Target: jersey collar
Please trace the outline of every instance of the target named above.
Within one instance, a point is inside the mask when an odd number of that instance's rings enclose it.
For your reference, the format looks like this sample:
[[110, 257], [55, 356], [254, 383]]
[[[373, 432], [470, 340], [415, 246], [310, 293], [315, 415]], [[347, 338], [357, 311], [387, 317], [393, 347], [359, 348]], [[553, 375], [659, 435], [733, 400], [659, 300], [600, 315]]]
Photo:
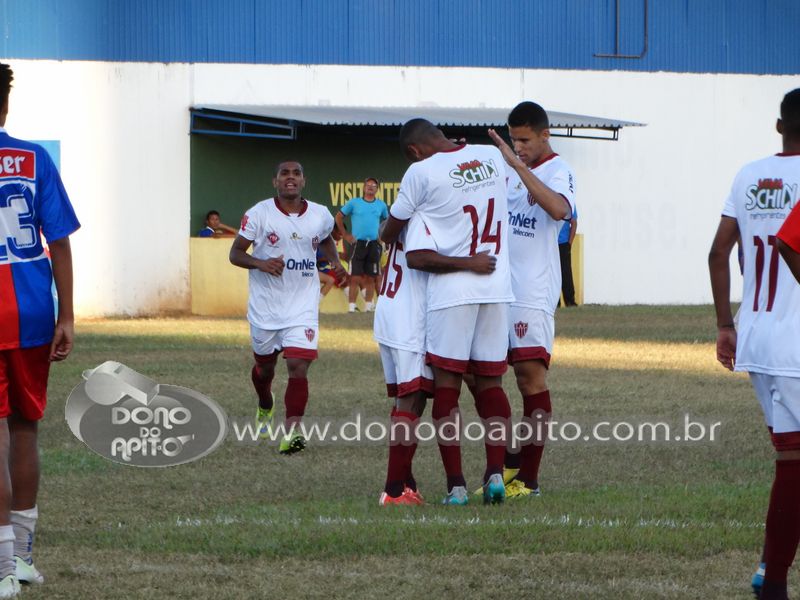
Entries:
[[776, 156], [781, 157], [785, 157], [800, 156], [800, 152], [796, 152], [792, 153], [781, 152], [781, 153], [776, 154]]
[[[292, 213], [289, 213], [283, 209], [278, 201], [277, 197], [273, 197], [273, 201], [275, 206], [279, 211], [288, 216], [292, 216]], [[296, 216], [302, 216], [306, 211], [308, 207], [308, 201], [304, 198], [302, 198], [302, 206], [300, 211]]]
[[551, 154], [539, 160], [531, 166], [528, 168], [531, 170], [535, 169], [547, 162], [558, 156], [558, 154], [556, 153], [551, 153]]

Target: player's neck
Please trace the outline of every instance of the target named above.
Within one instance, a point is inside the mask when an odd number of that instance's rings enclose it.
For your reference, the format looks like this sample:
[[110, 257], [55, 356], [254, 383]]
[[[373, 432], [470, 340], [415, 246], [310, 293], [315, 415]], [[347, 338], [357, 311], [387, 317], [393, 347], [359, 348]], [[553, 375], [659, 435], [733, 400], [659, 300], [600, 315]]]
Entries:
[[794, 139], [788, 139], [784, 137], [783, 142], [783, 154], [800, 154], [800, 140]]
[[289, 198], [278, 196], [277, 201], [284, 212], [291, 213], [298, 213], [302, 212], [304, 201], [301, 195]]
[[363, 197], [363, 201], [364, 200], [367, 202], [371, 202], [375, 200], [377, 196], [373, 195], [366, 195], [366, 193]]

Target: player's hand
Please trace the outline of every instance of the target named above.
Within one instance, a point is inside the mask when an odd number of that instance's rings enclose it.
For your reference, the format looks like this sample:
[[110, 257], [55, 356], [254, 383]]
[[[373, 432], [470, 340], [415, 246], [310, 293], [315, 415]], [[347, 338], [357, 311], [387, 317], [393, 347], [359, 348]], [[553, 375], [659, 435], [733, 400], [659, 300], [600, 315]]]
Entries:
[[285, 263], [283, 259], [283, 255], [278, 256], [280, 257], [262, 260], [259, 265], [258, 269], [265, 273], [276, 276], [281, 276], [285, 266]]
[[351, 245], [356, 243], [356, 239], [355, 238], [351, 233], [347, 232], [343, 235], [344, 240], [351, 244]]
[[347, 280], [348, 274], [340, 262], [335, 262], [337, 263], [332, 263], [332, 267], [337, 281], [341, 281], [343, 282]]
[[482, 251], [471, 257], [470, 270], [477, 274], [483, 274], [488, 275], [494, 272], [496, 268], [496, 264], [497, 260], [495, 256], [490, 255], [488, 251]]
[[730, 326], [725, 328], [719, 328], [718, 333], [716, 347], [717, 360], [727, 369], [732, 371], [734, 369], [735, 361], [737, 338], [737, 334], [735, 329]]
[[489, 136], [501, 152], [504, 158], [509, 165], [513, 167], [525, 167], [524, 163], [519, 159], [514, 151], [502, 138], [495, 130], [490, 128], [488, 131]]
[[54, 337], [51, 346], [49, 358], [50, 361], [61, 361], [67, 358], [71, 351], [73, 346], [74, 334], [74, 322], [71, 321], [59, 320], [56, 324]]

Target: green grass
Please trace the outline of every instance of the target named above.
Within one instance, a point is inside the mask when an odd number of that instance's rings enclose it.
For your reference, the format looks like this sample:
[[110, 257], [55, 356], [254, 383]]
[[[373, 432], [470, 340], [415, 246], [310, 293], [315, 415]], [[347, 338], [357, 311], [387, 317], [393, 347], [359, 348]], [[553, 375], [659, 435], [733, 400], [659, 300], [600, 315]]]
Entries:
[[[116, 359], [159, 381], [193, 388], [217, 400], [232, 418], [250, 416], [256, 404], [249, 378], [251, 356], [245, 319], [96, 320], [79, 323], [76, 349], [68, 361], [52, 368], [49, 409], [41, 427], [43, 470], [36, 562], [48, 579], [43, 590], [26, 590], [26, 597], [101, 598], [112, 597], [481, 598], [504, 595], [546, 598], [748, 598], [749, 579], [759, 555], [772, 471], [772, 453], [757, 403], [745, 376], [729, 374], [714, 362], [714, 320], [709, 307], [586, 307], [558, 312], [557, 342], [549, 381], [557, 420], [573, 420], [588, 428], [600, 420], [665, 421], [679, 428], [686, 412], [696, 420], [722, 422], [716, 442], [644, 443], [554, 442], [547, 447], [541, 473], [542, 497], [493, 507], [446, 508], [437, 504], [445, 488], [436, 445], [422, 445], [414, 469], [429, 505], [413, 509], [381, 509], [376, 504], [385, 474], [386, 448], [380, 445], [311, 445], [304, 454], [280, 457], [273, 446], [227, 443], [197, 463], [166, 469], [136, 469], [106, 462], [73, 437], [63, 419], [64, 400], [83, 370]], [[342, 419], [356, 414], [384, 419], [389, 412], [379, 360], [371, 335], [371, 315], [322, 315], [320, 360], [311, 367], [309, 415]], [[481, 445], [464, 445], [464, 470], [472, 487], [478, 485], [484, 456]], [[520, 401], [509, 376], [506, 386], [518, 414]], [[462, 412], [474, 417], [472, 400], [462, 395]], [[287, 379], [282, 365], [274, 387], [280, 393]]]

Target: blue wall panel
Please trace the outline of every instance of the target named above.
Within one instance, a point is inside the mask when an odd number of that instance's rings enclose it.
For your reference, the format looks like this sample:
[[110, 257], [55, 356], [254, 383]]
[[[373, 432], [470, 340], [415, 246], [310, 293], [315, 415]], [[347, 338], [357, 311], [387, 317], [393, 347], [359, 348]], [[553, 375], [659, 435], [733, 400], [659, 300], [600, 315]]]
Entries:
[[[0, 48], [3, 58], [30, 58], [126, 61], [475, 66], [492, 67], [785, 74], [800, 74], [800, 0], [649, 0], [648, 51], [642, 59], [601, 58], [594, 55], [615, 52], [615, 0], [5, 0], [0, 5], [0, 15], [5, 33]], [[639, 54], [644, 47], [644, 0], [620, 0], [619, 53]]]

